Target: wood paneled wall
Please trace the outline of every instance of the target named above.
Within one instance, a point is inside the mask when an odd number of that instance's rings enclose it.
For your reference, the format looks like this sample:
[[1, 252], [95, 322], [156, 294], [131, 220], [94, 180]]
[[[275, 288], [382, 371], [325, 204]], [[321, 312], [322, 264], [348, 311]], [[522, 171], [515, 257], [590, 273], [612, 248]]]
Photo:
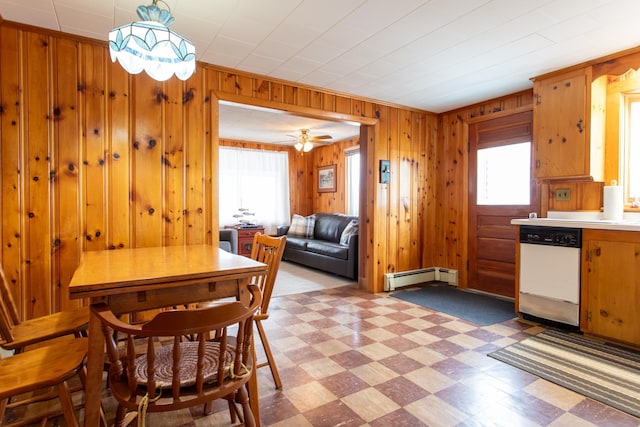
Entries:
[[[372, 292], [381, 292], [384, 272], [420, 268], [424, 259], [423, 247], [441, 253], [448, 252], [425, 231], [425, 213], [442, 216], [439, 211], [426, 209], [427, 204], [438, 204], [435, 182], [440, 171], [429, 163], [440, 153], [435, 114], [392, 106], [199, 63], [196, 74], [185, 83], [175, 79], [157, 83], [144, 74], [132, 76], [110, 61], [105, 43], [4, 21], [0, 25], [0, 175], [2, 190], [1, 260], [23, 317], [30, 318], [78, 304], [68, 300], [67, 286], [83, 251], [132, 247], [209, 243], [217, 244], [217, 148], [218, 144], [217, 99], [225, 99], [283, 109], [310, 116], [358, 121], [364, 124], [361, 146], [364, 151], [364, 207], [361, 228], [366, 267], [361, 269], [360, 285]], [[313, 189], [316, 165], [339, 160], [334, 153], [319, 149], [304, 167], [295, 172], [301, 187], [312, 192], [300, 192], [292, 197], [292, 206], [317, 210], [340, 210], [342, 201], [316, 195]], [[378, 184], [378, 160], [391, 159], [391, 184]], [[447, 221], [431, 218], [432, 224], [443, 224]]]
[[[312, 154], [313, 160], [313, 169], [304, 171], [310, 178], [312, 184], [310, 192], [313, 196], [312, 212], [306, 212], [302, 215], [317, 212], [328, 212], [347, 213], [346, 180], [346, 159], [345, 150], [358, 145], [360, 139], [358, 138], [352, 140], [342, 141], [326, 146], [320, 146], [314, 149], [308, 154]], [[317, 192], [317, 175], [318, 167], [330, 165], [336, 164], [336, 192], [320, 193]]]

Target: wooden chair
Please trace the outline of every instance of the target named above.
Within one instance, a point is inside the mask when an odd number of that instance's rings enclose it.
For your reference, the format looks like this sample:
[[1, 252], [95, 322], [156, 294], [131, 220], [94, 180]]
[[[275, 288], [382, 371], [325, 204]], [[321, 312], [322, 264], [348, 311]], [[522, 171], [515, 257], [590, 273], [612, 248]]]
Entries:
[[29, 345], [41, 343], [56, 338], [68, 335], [79, 337], [86, 334], [89, 321], [89, 311], [87, 307], [60, 312], [32, 319], [21, 321], [18, 311], [3, 271], [0, 267], [0, 345], [3, 349], [20, 353]]
[[[126, 426], [138, 417], [138, 426], [144, 426], [147, 412], [160, 412], [177, 410], [209, 403], [216, 399], [225, 398], [236, 412], [232, 416], [240, 415], [247, 427], [255, 425], [246, 386], [255, 365], [252, 347], [253, 317], [259, 307], [261, 296], [258, 286], [248, 285], [252, 303], [247, 307], [237, 301], [224, 302], [204, 308], [173, 310], [159, 312], [154, 318], [144, 324], [130, 324], [122, 321], [104, 305], [91, 306], [93, 311], [102, 321], [110, 365], [109, 374], [109, 387], [119, 405], [116, 412], [115, 427]], [[217, 340], [206, 340], [211, 331], [217, 331]], [[124, 348], [119, 348], [118, 344], [121, 333]], [[241, 404], [242, 414], [237, 410], [236, 403]], [[193, 337], [193, 341], [183, 340], [185, 336]]]
[[261, 342], [263, 346], [267, 360], [257, 364], [257, 368], [269, 366], [277, 390], [283, 387], [277, 368], [262, 321], [269, 318], [269, 306], [286, 241], [286, 236], [274, 237], [257, 233], [254, 236], [251, 258], [268, 265], [266, 274], [254, 277], [252, 283], [258, 285], [262, 293], [262, 301], [259, 310], [254, 317], [255, 322]]
[[[67, 380], [77, 374], [84, 374], [83, 368], [88, 346], [87, 338], [79, 338], [50, 344], [19, 354], [14, 355], [0, 360], [0, 425], [4, 425], [3, 421], [5, 413], [11, 399], [27, 393], [34, 393], [46, 388], [57, 387], [57, 395], [60, 399], [66, 425], [77, 427], [78, 423]], [[49, 412], [12, 423], [11, 426], [31, 425], [38, 419], [57, 414]], [[16, 399], [10, 406], [16, 406], [22, 402]]]

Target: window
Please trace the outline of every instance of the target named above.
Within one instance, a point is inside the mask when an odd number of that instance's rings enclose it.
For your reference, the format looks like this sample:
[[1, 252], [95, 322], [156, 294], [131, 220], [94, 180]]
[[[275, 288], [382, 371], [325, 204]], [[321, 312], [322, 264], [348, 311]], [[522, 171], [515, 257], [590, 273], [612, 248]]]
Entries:
[[531, 142], [521, 143], [484, 148], [477, 151], [477, 205], [530, 205], [530, 184]]
[[620, 180], [625, 192], [626, 202], [631, 202], [640, 196], [640, 93], [624, 95], [625, 103], [625, 115], [624, 136], [623, 141], [620, 145]]
[[358, 148], [345, 151], [346, 163], [346, 189], [347, 211], [348, 215], [357, 216], [359, 215], [360, 183], [360, 158], [359, 149]]
[[226, 147], [219, 147], [219, 206], [220, 226], [234, 224], [238, 222], [233, 216], [242, 208], [254, 213], [257, 223], [263, 225], [266, 233], [275, 233], [275, 228], [279, 225], [288, 224], [290, 220], [289, 181], [288, 153], [282, 152], [259, 150], [238, 149]]

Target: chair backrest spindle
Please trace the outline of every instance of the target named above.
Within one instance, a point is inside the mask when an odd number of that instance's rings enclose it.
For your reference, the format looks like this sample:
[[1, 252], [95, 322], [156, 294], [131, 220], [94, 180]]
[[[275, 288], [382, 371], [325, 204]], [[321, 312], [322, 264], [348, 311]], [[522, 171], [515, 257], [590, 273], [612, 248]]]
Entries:
[[262, 275], [254, 277], [253, 283], [259, 286], [262, 293], [262, 301], [259, 316], [267, 316], [268, 310], [275, 283], [286, 241], [286, 236], [275, 237], [266, 235], [257, 232], [254, 236], [251, 258], [267, 265], [267, 272]]

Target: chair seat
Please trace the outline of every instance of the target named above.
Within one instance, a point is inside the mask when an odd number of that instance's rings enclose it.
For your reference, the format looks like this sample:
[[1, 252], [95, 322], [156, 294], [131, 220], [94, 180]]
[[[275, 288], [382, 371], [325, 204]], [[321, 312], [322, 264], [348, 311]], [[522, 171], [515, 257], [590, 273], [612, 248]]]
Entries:
[[0, 400], [20, 394], [37, 390], [51, 386], [55, 386], [75, 375], [83, 366], [88, 347], [88, 338], [80, 338], [63, 342], [51, 344], [6, 358], [0, 360]]
[[86, 329], [89, 321], [89, 310], [87, 306], [81, 308], [64, 311], [24, 321], [12, 327], [11, 332], [13, 336], [13, 341], [9, 342], [0, 339], [0, 346], [8, 350], [20, 349], [26, 346], [62, 336], [67, 335], [72, 335]]
[[[196, 381], [198, 358], [198, 342], [186, 341], [180, 343], [181, 354], [180, 361], [180, 386], [185, 387], [194, 385]], [[158, 388], [171, 388], [173, 376], [173, 345], [166, 345], [155, 351], [154, 379]], [[210, 341], [205, 343], [205, 354], [200, 362], [204, 364], [204, 383], [213, 383], [217, 380], [219, 363], [220, 343]], [[147, 374], [148, 366], [146, 354], [137, 358], [135, 364], [135, 378], [139, 385], [146, 385], [148, 378]], [[225, 376], [228, 375], [230, 365], [234, 357], [235, 347], [227, 346], [223, 371]]]

